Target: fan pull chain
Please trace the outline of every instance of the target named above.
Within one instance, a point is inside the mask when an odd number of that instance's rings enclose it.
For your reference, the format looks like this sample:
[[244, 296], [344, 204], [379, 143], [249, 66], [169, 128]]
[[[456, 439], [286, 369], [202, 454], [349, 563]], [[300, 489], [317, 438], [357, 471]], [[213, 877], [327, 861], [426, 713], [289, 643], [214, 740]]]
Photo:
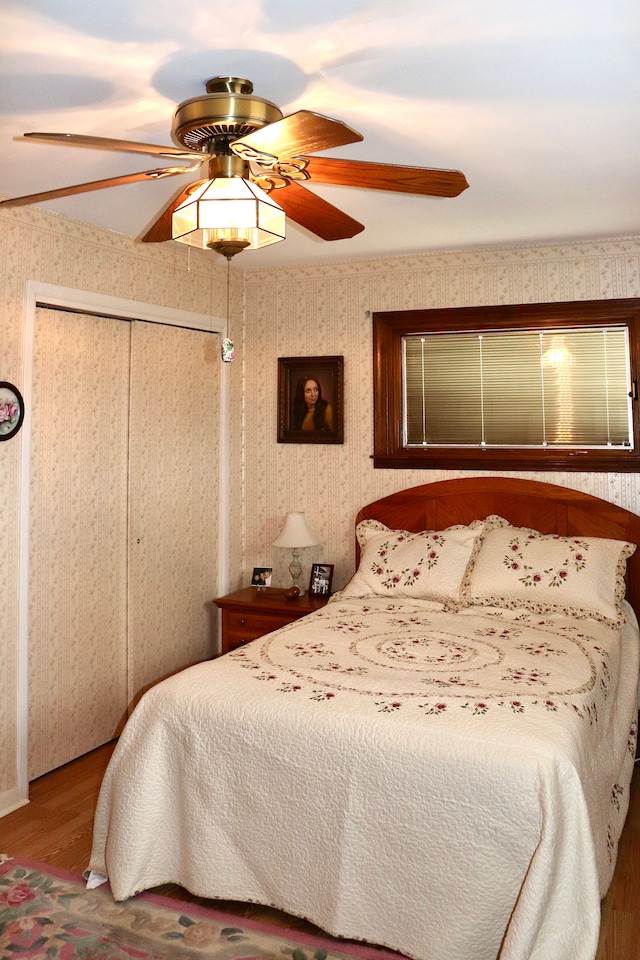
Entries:
[[224, 362], [231, 362], [234, 358], [234, 346], [233, 342], [230, 338], [231, 327], [230, 320], [230, 256], [227, 259], [227, 299], [226, 322], [226, 336], [222, 339], [221, 346], [221, 357]]

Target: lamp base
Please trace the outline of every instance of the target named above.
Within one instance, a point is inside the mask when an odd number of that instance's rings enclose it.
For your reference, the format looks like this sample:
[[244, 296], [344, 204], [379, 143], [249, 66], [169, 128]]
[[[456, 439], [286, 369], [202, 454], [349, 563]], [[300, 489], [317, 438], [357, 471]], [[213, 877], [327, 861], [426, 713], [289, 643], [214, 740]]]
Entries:
[[300, 562], [300, 552], [298, 548], [292, 548], [292, 559], [289, 568], [293, 583], [293, 586], [297, 588], [301, 597], [306, 592], [299, 582], [300, 578], [302, 575], [302, 566]]

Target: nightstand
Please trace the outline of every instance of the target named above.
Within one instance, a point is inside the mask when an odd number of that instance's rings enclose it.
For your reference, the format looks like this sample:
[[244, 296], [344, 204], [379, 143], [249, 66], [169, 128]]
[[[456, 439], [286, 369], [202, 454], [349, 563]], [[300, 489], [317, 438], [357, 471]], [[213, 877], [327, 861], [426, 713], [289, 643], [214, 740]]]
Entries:
[[284, 596], [261, 591], [254, 587], [248, 587], [215, 600], [216, 604], [222, 611], [221, 655], [324, 607], [330, 597], [304, 595], [292, 600], [287, 600]]

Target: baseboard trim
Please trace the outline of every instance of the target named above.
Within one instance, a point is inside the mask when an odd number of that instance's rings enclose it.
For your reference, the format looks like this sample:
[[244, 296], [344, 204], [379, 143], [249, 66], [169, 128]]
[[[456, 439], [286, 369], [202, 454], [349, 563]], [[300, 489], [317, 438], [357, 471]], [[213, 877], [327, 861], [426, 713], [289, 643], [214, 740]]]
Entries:
[[13, 789], [0, 794], [0, 818], [28, 804], [29, 798], [24, 796], [18, 788]]

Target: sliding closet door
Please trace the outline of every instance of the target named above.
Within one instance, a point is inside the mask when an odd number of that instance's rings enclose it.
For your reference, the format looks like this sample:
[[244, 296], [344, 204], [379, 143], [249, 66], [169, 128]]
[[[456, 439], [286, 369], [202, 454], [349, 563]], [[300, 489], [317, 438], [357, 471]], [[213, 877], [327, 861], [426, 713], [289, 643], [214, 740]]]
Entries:
[[38, 308], [35, 331], [30, 525], [29, 648], [29, 774], [30, 780], [111, 739], [127, 708], [127, 510], [130, 329], [124, 321]]
[[142, 690], [168, 673], [213, 655], [212, 602], [217, 581], [219, 406], [220, 357], [218, 336], [164, 325], [39, 309], [36, 316], [31, 481], [29, 652], [29, 776], [30, 780], [114, 738]]
[[212, 655], [212, 606], [217, 574], [219, 455], [219, 391], [221, 362], [217, 335], [135, 321], [132, 328], [131, 429], [129, 506], [130, 510], [129, 694], [132, 700], [159, 677]]

